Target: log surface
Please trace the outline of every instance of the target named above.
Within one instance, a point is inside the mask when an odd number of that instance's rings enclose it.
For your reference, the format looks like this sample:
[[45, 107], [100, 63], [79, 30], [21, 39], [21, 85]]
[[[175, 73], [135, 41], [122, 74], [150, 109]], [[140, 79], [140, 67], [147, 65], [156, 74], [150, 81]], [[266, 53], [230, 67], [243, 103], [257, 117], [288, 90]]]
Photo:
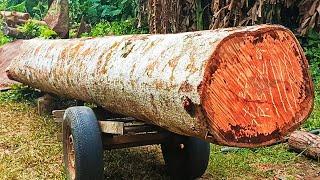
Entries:
[[12, 55], [4, 56], [11, 49], [9, 44], [0, 50], [0, 58], [13, 60], [7, 72], [10, 78], [48, 92], [85, 101], [94, 102], [112, 112], [134, 117], [157, 125], [180, 134], [199, 137], [208, 141], [231, 146], [246, 147], [255, 147], [273, 144], [298, 127], [308, 116], [312, 108], [313, 100], [313, 86], [308, 70], [308, 63], [298, 42], [290, 31], [281, 26], [262, 25], [257, 26], [238, 28], [165, 35], [137, 35], [65, 40], [39, 40], [17, 41], [10, 45], [15, 47]]
[[320, 137], [316, 135], [307, 132], [299, 131], [295, 131], [290, 135], [288, 143], [290, 148], [299, 153], [302, 153], [307, 156], [316, 159], [320, 160]]

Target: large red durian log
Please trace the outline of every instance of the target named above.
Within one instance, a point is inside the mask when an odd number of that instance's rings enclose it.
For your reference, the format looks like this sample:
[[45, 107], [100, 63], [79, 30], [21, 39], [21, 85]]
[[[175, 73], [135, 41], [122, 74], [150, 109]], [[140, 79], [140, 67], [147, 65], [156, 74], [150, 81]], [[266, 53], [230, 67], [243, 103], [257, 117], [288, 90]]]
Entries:
[[[266, 25], [166, 35], [134, 35], [126, 36], [64, 40], [42, 40], [38, 39], [23, 41], [18, 41], [2, 48], [0, 54], [1, 59], [13, 59], [7, 71], [8, 76], [12, 79], [29, 85], [47, 92], [95, 103], [102, 106], [109, 111], [135, 117], [141, 120], [153, 123], [169, 130], [180, 134], [199, 137], [208, 141], [231, 146], [246, 147], [255, 147], [273, 144], [277, 142], [300, 125], [308, 116], [312, 108], [314, 95], [312, 83], [308, 70], [308, 63], [298, 42], [292, 33], [282, 26]], [[13, 48], [15, 53], [6, 53]]]

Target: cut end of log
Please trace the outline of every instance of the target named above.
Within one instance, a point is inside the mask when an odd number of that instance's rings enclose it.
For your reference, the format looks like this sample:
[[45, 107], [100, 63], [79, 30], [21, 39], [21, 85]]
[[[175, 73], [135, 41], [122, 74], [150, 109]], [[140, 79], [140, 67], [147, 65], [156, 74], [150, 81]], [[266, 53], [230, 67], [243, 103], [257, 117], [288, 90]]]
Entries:
[[291, 32], [281, 27], [276, 28], [270, 27], [253, 32], [237, 33], [223, 40], [215, 51], [206, 68], [205, 75], [201, 91], [201, 95], [202, 107], [207, 117], [210, 133], [219, 143], [234, 146], [250, 147], [270, 145], [280, 140], [288, 133], [292, 131], [304, 121], [310, 113], [313, 105], [313, 88], [310, 76], [307, 70], [308, 64], [306, 59], [299, 44]]

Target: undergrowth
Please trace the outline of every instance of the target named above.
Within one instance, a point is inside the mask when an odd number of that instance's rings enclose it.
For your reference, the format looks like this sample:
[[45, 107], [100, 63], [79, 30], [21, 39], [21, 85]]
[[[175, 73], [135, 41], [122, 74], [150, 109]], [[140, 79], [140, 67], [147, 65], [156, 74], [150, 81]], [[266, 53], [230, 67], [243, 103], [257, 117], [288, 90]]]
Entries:
[[18, 27], [18, 29], [22, 32], [23, 36], [22, 38], [26, 39], [30, 39], [33, 38], [38, 37], [46, 39], [50, 39], [55, 38], [57, 37], [57, 33], [48, 27], [48, 26], [40, 24], [36, 21], [31, 20], [21, 26]]
[[88, 36], [97, 37], [111, 35], [119, 35], [138, 34], [144, 34], [148, 33], [148, 29], [146, 28], [137, 28], [136, 25], [136, 19], [126, 19], [128, 20], [121, 21], [105, 22], [101, 22], [95, 25], [92, 29], [90, 33], [86, 33], [82, 35], [84, 36]]
[[0, 102], [23, 102], [34, 105], [36, 102], [36, 100], [39, 96], [40, 98], [41, 93], [40, 91], [36, 91], [36, 90], [30, 87], [22, 85], [12, 85], [11, 89], [7, 91], [3, 92], [0, 92]]
[[306, 43], [303, 44], [307, 58], [308, 58], [310, 67], [310, 71], [313, 78], [314, 83], [315, 97], [314, 108], [308, 120], [308, 121], [302, 126], [308, 130], [319, 129], [320, 127], [320, 34], [314, 31], [310, 31], [308, 35]]

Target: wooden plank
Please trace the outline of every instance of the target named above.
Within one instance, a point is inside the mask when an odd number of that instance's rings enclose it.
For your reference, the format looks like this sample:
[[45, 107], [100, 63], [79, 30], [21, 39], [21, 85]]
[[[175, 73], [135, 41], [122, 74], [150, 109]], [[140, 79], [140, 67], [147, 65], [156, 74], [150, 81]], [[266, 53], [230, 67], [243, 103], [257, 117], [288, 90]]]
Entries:
[[58, 123], [62, 123], [63, 122], [63, 118], [54, 118], [54, 122]]
[[52, 114], [54, 118], [63, 118], [65, 111], [66, 110], [55, 110], [51, 112], [53, 113]]
[[41, 115], [46, 115], [51, 113], [54, 108], [53, 98], [50, 94], [46, 94], [43, 96], [38, 98], [37, 101], [38, 114]]
[[147, 145], [160, 144], [166, 141], [170, 135], [170, 133], [166, 132], [162, 132], [164, 133], [158, 133], [142, 134], [126, 136], [122, 136], [108, 137], [104, 136], [103, 141], [104, 149], [110, 150], [112, 149], [116, 149], [132, 147], [143, 146]]
[[101, 132], [109, 134], [123, 135], [124, 133], [124, 122], [112, 121], [99, 121], [99, 125], [100, 125]]

